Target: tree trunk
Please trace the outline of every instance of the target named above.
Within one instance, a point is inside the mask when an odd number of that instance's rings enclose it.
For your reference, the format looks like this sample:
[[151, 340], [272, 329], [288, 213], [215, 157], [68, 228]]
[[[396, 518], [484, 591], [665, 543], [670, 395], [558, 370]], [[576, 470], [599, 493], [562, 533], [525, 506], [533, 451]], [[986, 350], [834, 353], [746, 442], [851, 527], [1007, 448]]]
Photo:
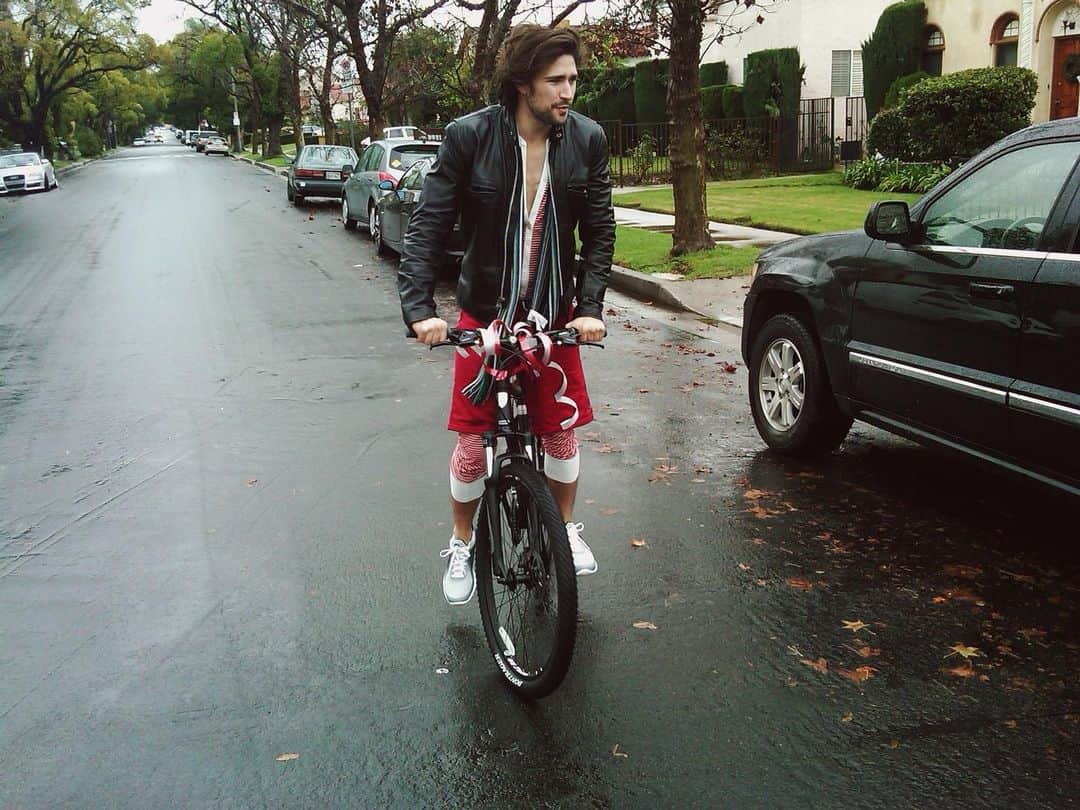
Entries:
[[670, 7], [672, 12], [669, 72], [669, 83], [667, 95], [670, 118], [679, 124], [671, 127], [670, 159], [674, 195], [675, 221], [671, 254], [675, 256], [713, 248], [706, 215], [704, 136], [700, 96], [699, 64], [704, 14], [700, 0], [671, 0]]

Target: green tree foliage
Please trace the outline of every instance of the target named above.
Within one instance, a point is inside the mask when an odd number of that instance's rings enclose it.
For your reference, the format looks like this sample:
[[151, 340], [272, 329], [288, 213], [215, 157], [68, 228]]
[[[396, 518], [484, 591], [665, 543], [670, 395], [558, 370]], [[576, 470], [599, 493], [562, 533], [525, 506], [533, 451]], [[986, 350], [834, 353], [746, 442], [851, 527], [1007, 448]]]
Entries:
[[758, 51], [748, 55], [743, 100], [746, 117], [762, 117], [766, 115], [778, 115], [789, 117], [797, 115], [801, 96], [803, 70], [797, 48], [783, 48]]
[[890, 158], [912, 161], [947, 161], [970, 157], [1005, 136], [1029, 125], [1038, 85], [1037, 75], [1029, 69], [1014, 67], [972, 69], [927, 79], [906, 91], [895, 109], [883, 111], [872, 121], [867, 147]]
[[638, 123], [659, 123], [668, 121], [668, 113], [666, 100], [668, 77], [668, 59], [654, 59], [641, 62], [634, 66], [634, 106]]
[[635, 108], [634, 88], [635, 84], [635, 68], [626, 66], [612, 65], [587, 69], [587, 84], [582, 84], [579, 70], [579, 85], [577, 98], [582, 105], [577, 108], [596, 120], [605, 121], [619, 120], [626, 124], [634, 123], [637, 119]]
[[384, 92], [393, 122], [426, 125], [442, 124], [468, 111], [468, 104], [454, 88], [453, 83], [456, 64], [456, 39], [452, 32], [433, 26], [418, 24], [402, 33], [397, 39], [388, 73]]
[[134, 29], [133, 5], [125, 0], [94, 0], [84, 3], [73, 0], [33, 0], [12, 7], [12, 19], [21, 31], [26, 57], [26, 77], [19, 91], [14, 118], [6, 123], [25, 146], [35, 148], [45, 145], [51, 128], [50, 115], [55, 121], [61, 115], [58, 109], [66, 97], [78, 91], [91, 91], [106, 73], [141, 70], [152, 64], [155, 58], [153, 41], [148, 37], [138, 35]]
[[883, 107], [888, 89], [900, 77], [915, 73], [919, 70], [928, 9], [922, 0], [903, 0], [888, 7], [883, 11], [871, 36], [862, 46], [862, 54], [864, 77], [864, 94], [868, 116], [873, 118]]

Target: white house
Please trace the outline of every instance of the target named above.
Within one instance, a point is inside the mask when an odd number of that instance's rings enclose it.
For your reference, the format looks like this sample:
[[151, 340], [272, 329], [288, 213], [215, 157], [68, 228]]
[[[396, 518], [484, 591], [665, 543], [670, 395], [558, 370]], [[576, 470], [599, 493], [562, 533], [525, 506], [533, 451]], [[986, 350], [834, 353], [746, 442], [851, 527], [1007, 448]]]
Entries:
[[[1080, 52], [1080, 0], [925, 0], [928, 11], [928, 25], [925, 33], [923, 67], [929, 73], [945, 73], [976, 67], [1011, 64], [1031, 68], [1041, 79], [1032, 118], [1037, 121], [1078, 114], [1078, 83], [1062, 71], [1069, 56]], [[837, 134], [843, 134], [844, 98], [862, 96], [861, 44], [870, 37], [883, 10], [895, 0], [782, 0], [766, 8], [751, 7], [730, 21], [733, 26], [748, 28], [744, 33], [727, 37], [720, 43], [711, 43], [719, 29], [715, 18], [706, 26], [702, 62], [725, 61], [729, 67], [729, 82], [743, 84], [745, 57], [752, 52], [769, 48], [798, 47], [805, 68], [803, 98], [833, 97], [837, 99]], [[764, 19], [760, 25], [753, 21], [759, 12]]]

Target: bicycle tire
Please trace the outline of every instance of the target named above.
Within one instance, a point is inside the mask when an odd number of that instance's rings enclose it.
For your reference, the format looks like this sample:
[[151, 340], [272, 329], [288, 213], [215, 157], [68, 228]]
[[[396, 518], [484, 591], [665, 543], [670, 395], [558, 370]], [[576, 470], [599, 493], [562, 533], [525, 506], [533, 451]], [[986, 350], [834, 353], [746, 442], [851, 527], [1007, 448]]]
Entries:
[[[539, 473], [525, 461], [515, 460], [503, 465], [482, 501], [477, 529], [476, 560], [480, 610], [486, 638], [499, 670], [515, 691], [529, 700], [547, 696], [561, 684], [569, 668], [576, 640], [577, 618], [577, 586], [574, 566], [564, 523], [551, 491]], [[494, 520], [500, 521], [499, 540], [503, 547], [504, 561], [514, 558], [516, 545], [508, 534], [525, 531], [530, 549], [539, 548], [544, 564], [544, 575], [537, 573], [535, 562], [531, 567], [533, 584], [510, 586], [499, 579], [494, 567], [491, 526]], [[529, 640], [523, 630], [527, 614], [534, 614], [551, 628], [550, 642], [540, 642], [534, 650], [528, 650]], [[556, 602], [553, 611], [550, 598], [553, 592]], [[515, 615], [516, 605], [522, 605]]]

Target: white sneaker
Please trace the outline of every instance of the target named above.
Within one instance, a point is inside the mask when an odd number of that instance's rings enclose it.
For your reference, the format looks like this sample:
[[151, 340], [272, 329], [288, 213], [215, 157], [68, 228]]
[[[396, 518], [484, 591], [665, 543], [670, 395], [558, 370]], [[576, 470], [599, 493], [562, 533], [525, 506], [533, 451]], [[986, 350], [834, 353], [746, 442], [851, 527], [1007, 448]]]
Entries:
[[588, 545], [582, 539], [580, 534], [584, 528], [584, 523], [567, 522], [566, 528], [572, 554], [576, 575], [581, 576], [594, 573], [599, 569], [596, 560]]
[[475, 593], [476, 585], [474, 573], [474, 562], [471, 554], [475, 544], [475, 536], [468, 545], [456, 537], [452, 537], [448, 547], [440, 552], [440, 557], [449, 558], [442, 584], [444, 596], [450, 605], [463, 605], [469, 602]]

